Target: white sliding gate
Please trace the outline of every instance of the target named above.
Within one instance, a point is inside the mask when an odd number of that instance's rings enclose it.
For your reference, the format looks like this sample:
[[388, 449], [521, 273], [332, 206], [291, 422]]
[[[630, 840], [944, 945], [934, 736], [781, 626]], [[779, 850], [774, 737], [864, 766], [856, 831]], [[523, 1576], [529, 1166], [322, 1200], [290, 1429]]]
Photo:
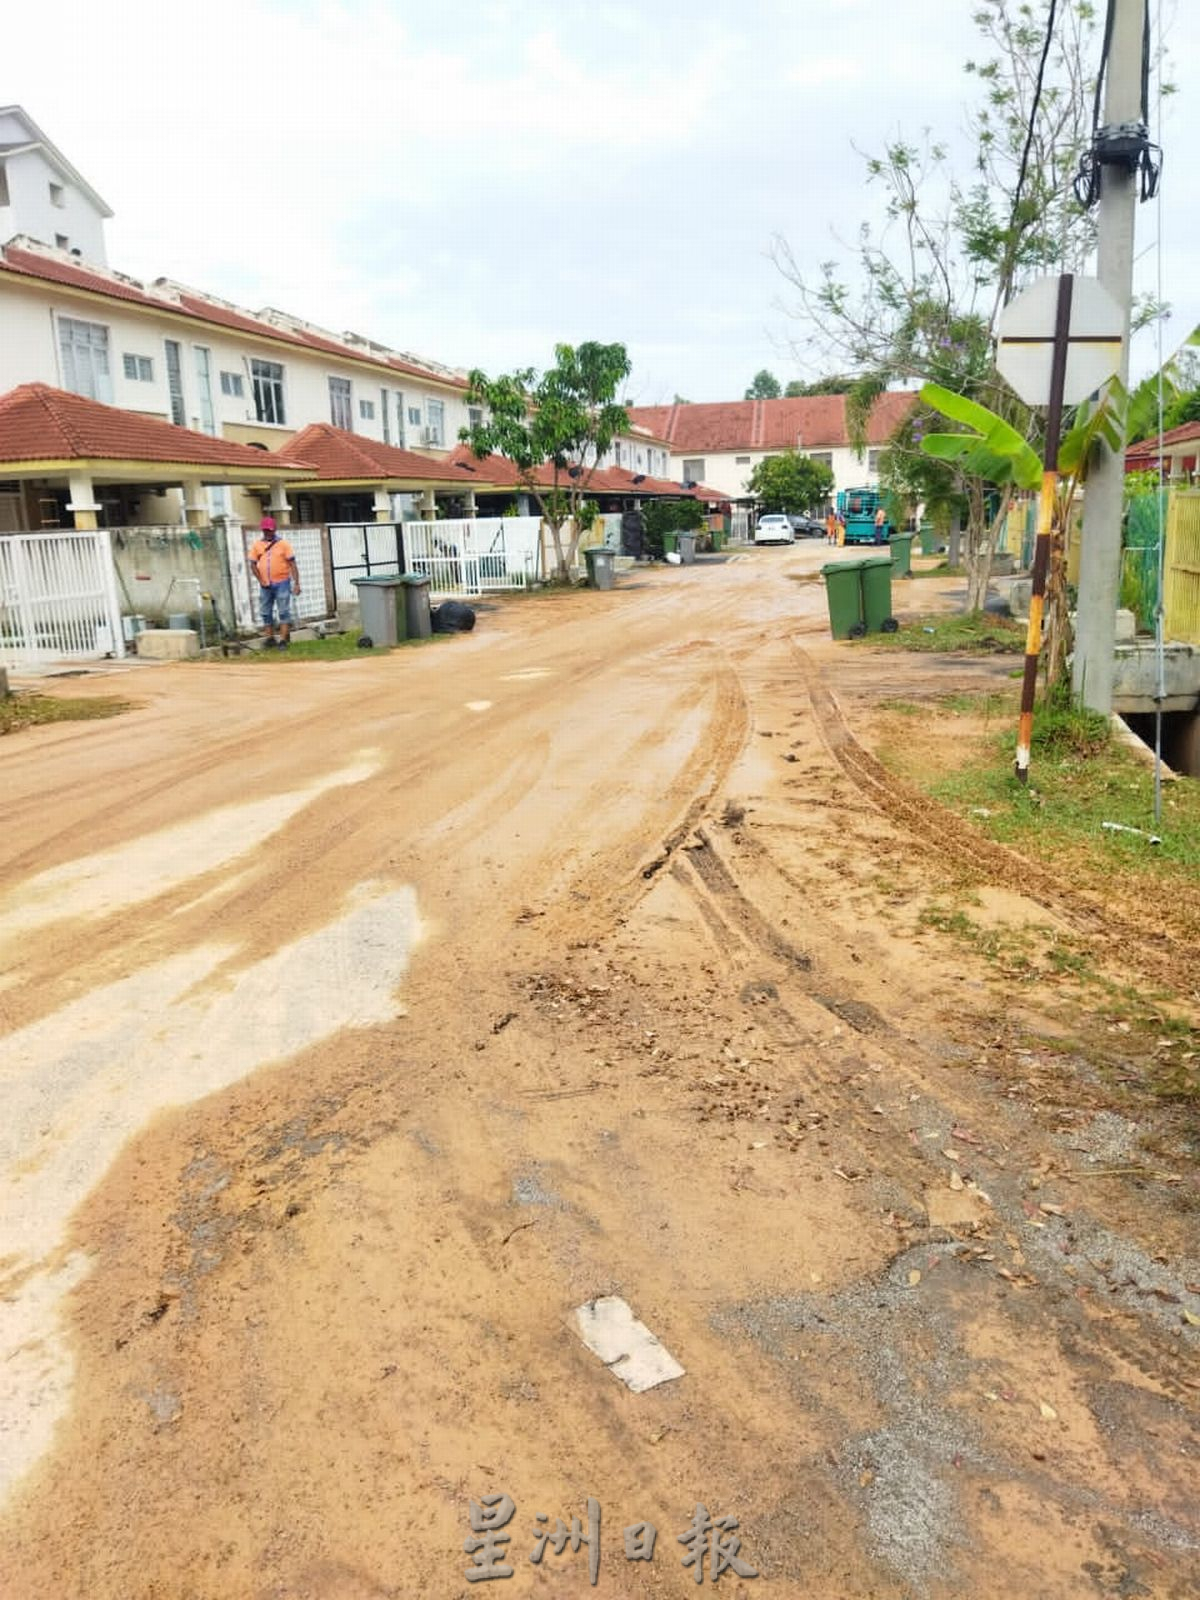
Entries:
[[[293, 547], [301, 584], [301, 595], [293, 601], [292, 613], [294, 622], [299, 625], [329, 617], [336, 607], [327, 584], [326, 534], [323, 526], [281, 524], [277, 533]], [[260, 587], [248, 559], [250, 549], [261, 536], [256, 529], [245, 527], [236, 519], [227, 519], [227, 543], [230, 559], [235, 616], [239, 626], [250, 631], [258, 629]]]
[[541, 519], [489, 517], [428, 522], [410, 522], [403, 524], [403, 537], [408, 571], [429, 576], [431, 594], [449, 596], [477, 596], [486, 592], [519, 590], [528, 587], [537, 575], [537, 532]]
[[17, 668], [35, 663], [63, 659], [95, 659], [110, 655], [123, 659], [125, 646], [108, 530], [75, 530], [0, 535], [0, 664]]

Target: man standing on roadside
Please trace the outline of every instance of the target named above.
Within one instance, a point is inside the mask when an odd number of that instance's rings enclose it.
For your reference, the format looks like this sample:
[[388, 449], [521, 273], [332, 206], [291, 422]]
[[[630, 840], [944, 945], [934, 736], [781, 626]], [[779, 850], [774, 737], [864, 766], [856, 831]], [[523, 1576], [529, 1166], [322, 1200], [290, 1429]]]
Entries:
[[827, 513], [825, 521], [826, 539], [827, 545], [835, 545], [839, 542], [838, 537], [838, 519], [834, 510], [830, 509]]
[[276, 648], [275, 626], [277, 614], [280, 634], [278, 647], [287, 648], [290, 642], [291, 596], [300, 594], [300, 578], [292, 546], [285, 540], [278, 538], [275, 520], [265, 516], [260, 523], [261, 538], [251, 547], [248, 558], [260, 586], [260, 614], [266, 636], [264, 648]]

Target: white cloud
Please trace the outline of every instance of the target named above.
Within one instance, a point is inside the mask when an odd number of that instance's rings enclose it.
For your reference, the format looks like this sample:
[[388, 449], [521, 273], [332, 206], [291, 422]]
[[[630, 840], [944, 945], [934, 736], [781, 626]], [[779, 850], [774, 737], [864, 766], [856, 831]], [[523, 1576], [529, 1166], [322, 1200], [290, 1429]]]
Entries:
[[[785, 232], [814, 266], [878, 204], [850, 143], [872, 150], [898, 131], [962, 139], [963, 104], [975, 85], [959, 69], [974, 47], [969, 5], [940, 8], [935, 31], [926, 0], [555, 0], [460, 0], [452, 8], [399, 0], [127, 0], [119, 7], [44, 0], [6, 20], [3, 98], [21, 101], [118, 211], [109, 233], [112, 262], [134, 273], [171, 275], [254, 305], [270, 303], [455, 363], [495, 366], [544, 361], [557, 337], [626, 337], [645, 386], [709, 397], [742, 390], [758, 366], [775, 364], [768, 334], [782, 282], [763, 258], [774, 232]], [[1200, 37], [1200, 8], [1185, 8], [1172, 39], [1181, 90], [1168, 149], [1170, 284], [1181, 321], [1200, 315], [1186, 270], [1195, 242], [1195, 179], [1187, 156]], [[87, 70], [63, 72], [64, 50]], [[1138, 248], [1153, 228], [1143, 207]]]

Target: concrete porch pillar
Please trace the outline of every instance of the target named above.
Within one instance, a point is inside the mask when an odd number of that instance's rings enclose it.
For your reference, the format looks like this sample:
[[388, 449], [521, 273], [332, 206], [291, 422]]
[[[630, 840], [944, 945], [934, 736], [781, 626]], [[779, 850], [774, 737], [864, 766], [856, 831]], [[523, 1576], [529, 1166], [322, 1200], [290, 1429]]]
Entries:
[[208, 526], [211, 520], [205, 487], [198, 479], [186, 480], [183, 486], [185, 520], [188, 528], [198, 528]]
[[377, 523], [387, 523], [393, 521], [390, 494], [381, 486], [377, 486], [374, 490], [373, 508], [374, 518]]
[[478, 516], [476, 495], [474, 489], [469, 489], [465, 498], [465, 513], [467, 518], [474, 519]]
[[93, 481], [90, 473], [84, 472], [77, 473], [73, 472], [69, 475], [70, 499], [66, 508], [72, 513], [76, 530], [95, 530], [98, 526], [97, 515], [102, 508], [95, 501]]
[[279, 526], [290, 525], [292, 518], [292, 512], [287, 497], [286, 488], [282, 482], [276, 481], [271, 484], [270, 514]]
[[436, 519], [437, 513], [437, 507], [435, 494], [433, 488], [426, 488], [421, 492], [420, 508], [421, 520], [431, 521]]

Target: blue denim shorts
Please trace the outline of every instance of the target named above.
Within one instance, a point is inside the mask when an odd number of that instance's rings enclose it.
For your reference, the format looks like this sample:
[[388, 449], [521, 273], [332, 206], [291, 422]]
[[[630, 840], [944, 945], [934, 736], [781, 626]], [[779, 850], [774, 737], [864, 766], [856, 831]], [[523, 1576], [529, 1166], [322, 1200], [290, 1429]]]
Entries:
[[292, 595], [290, 578], [281, 582], [261, 587], [260, 596], [260, 614], [263, 625], [272, 626], [277, 619], [280, 624], [290, 624]]

